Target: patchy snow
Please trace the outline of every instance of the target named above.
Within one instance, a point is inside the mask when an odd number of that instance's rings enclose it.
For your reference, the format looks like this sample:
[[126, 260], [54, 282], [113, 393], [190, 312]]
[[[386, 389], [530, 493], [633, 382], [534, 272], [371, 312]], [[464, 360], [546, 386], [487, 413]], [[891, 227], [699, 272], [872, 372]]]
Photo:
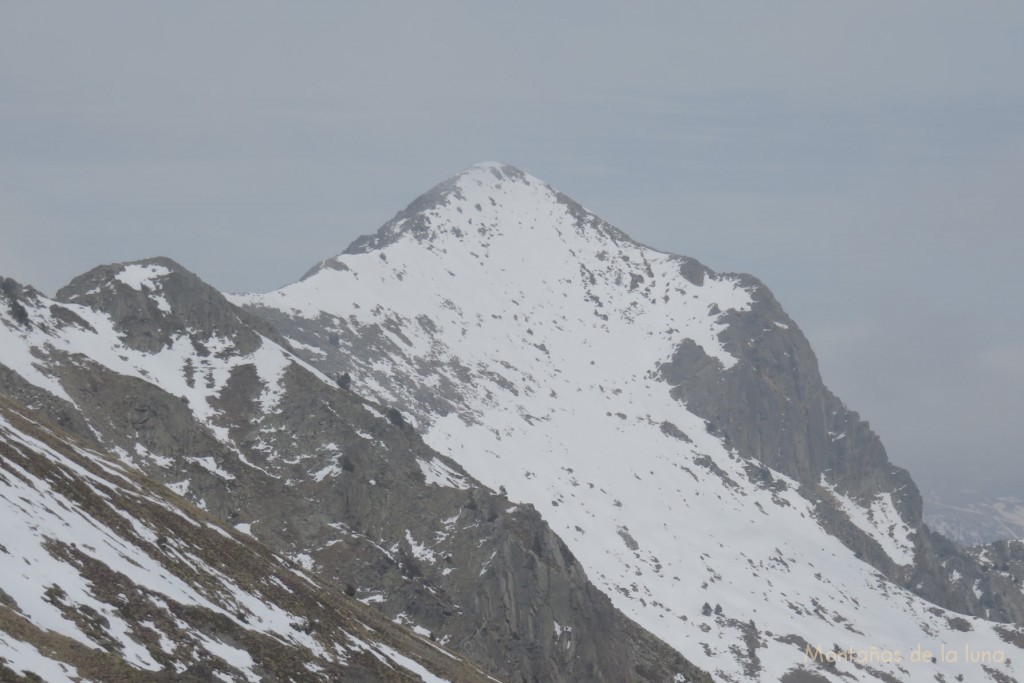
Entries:
[[406, 626], [418, 635], [428, 638], [431, 636], [430, 630], [416, 624], [409, 618], [407, 614], [403, 612], [398, 615], [392, 620], [396, 623]]
[[[116, 373], [145, 380], [186, 401], [193, 414], [222, 442], [232, 445], [227, 429], [220, 421], [216, 402], [235, 370], [243, 366], [253, 366], [263, 386], [259, 399], [263, 414], [279, 412], [289, 368], [297, 365], [333, 388], [334, 382], [291, 352], [261, 336], [261, 345], [249, 355], [237, 353], [234, 339], [216, 334], [203, 338], [196, 329], [188, 329], [174, 335], [164, 347], [155, 353], [148, 353], [126, 346], [112, 320], [104, 313], [79, 304], [63, 303], [58, 305], [83, 319], [87, 327], [61, 322], [49, 309], [54, 302], [41, 297], [38, 305], [29, 302], [32, 328], [22, 328], [0, 310], [0, 362], [34, 385], [64, 400], [75, 403], [57, 378], [45, 371], [45, 358], [57, 353], [73, 356], [77, 365], [95, 363]], [[160, 277], [170, 272], [165, 267], [130, 264], [118, 275], [133, 288], [156, 287]], [[159, 296], [155, 289], [147, 295], [154, 299]]]
[[175, 482], [166, 484], [167, 488], [180, 496], [185, 497], [190, 489], [191, 482], [188, 478], [179, 482]]
[[158, 640], [158, 646], [164, 654], [173, 655], [177, 646], [175, 642], [167, 636], [167, 634], [151, 621], [143, 621], [139, 623], [141, 627], [150, 629], [157, 634]]
[[[590, 578], [625, 613], [720, 679], [776, 681], [805, 658], [802, 650], [785, 639], [795, 634], [809, 642], [896, 649], [908, 654], [919, 642], [963, 648], [965, 634], [950, 630], [942, 610], [891, 584], [818, 526], [812, 506], [796, 492], [798, 483], [772, 471], [785, 490], [772, 491], [749, 480], [747, 465], [674, 397], [658, 373], [685, 338], [693, 341], [724, 371], [738, 362], [719, 339], [730, 313], [749, 310], [752, 294], [733, 276], [706, 273], [692, 281], [683, 276], [687, 261], [640, 245], [530, 176], [520, 176], [499, 165], [483, 164], [460, 175], [449, 192], [415, 216], [400, 215], [364, 253], [345, 253], [308, 278], [267, 295], [251, 295], [238, 302], [273, 308], [339, 334], [339, 348], [360, 348], [347, 356], [362, 393], [378, 403], [416, 414], [426, 442], [493, 490], [505, 486], [509, 500], [534, 505], [565, 541]], [[889, 495], [844, 510], [900, 564], [914, 559], [910, 531], [901, 521]], [[459, 487], [449, 468], [422, 459], [417, 462], [429, 484]], [[753, 621], [759, 630], [758, 673], [747, 674], [745, 626]], [[975, 619], [971, 647], [1006, 647], [989, 626]], [[446, 409], [431, 413], [418, 398], [417, 390], [445, 388]], [[903, 680], [932, 680], [931, 672], [880, 665], [880, 669]], [[836, 674], [863, 681], [876, 678], [846, 661], [837, 663]], [[942, 671], [974, 680], [982, 674], [975, 664], [961, 662]], [[722, 615], [702, 616], [704, 602], [722, 607]], [[686, 438], [666, 436], [662, 424], [672, 423]], [[778, 322], [766, 334], [789, 328]]]
[[[195, 636], [201, 641], [205, 649], [214, 655], [222, 659], [231, 666], [241, 671], [247, 680], [253, 683], [259, 683], [262, 679], [254, 670], [255, 663], [250, 654], [244, 650], [229, 645], [196, 631]], [[230, 676], [224, 680], [234, 681]]]
[[291, 338], [286, 338], [288, 345], [294, 350], [299, 351], [303, 351], [314, 356], [322, 356], [326, 355], [325, 352], [316, 347], [303, 343]]
[[[322, 662], [345, 663], [346, 651], [327, 647], [301, 626], [304, 619], [268, 599], [263, 593], [244, 587], [201, 557], [189, 537], [159, 538], [148, 517], [136, 518], [117, 504], [123, 497], [183, 514], [143, 483], [121, 463], [76, 446], [76, 460], [20, 429], [5, 414], [0, 414], [0, 437], [7, 456], [0, 461], [0, 516], [4, 521], [0, 558], [1, 589], [16, 601], [15, 610], [39, 629], [63, 635], [90, 649], [104, 646], [97, 638], [97, 628], [119, 645], [122, 659], [136, 669], [185, 671], [191, 659], [156, 622], [169, 622], [188, 633], [189, 647], [196, 646], [223, 660], [231, 669], [224, 680], [262, 681], [255, 655], [234, 642], [226, 642], [189, 624], [170, 603], [204, 609], [243, 628], [294, 645], [310, 666], [322, 668]], [[56, 542], [126, 578], [153, 606], [155, 616], [133, 625], [124, 620], [121, 607], [102, 594], [82, 571], [83, 564], [55, 550]], [[29, 671], [48, 681], [73, 681], [81, 678], [76, 670], [0, 629], [0, 661], [16, 672]], [[385, 646], [367, 643], [395, 669], [403, 668], [427, 680], [436, 680], [421, 664]], [[227, 554], [239, 541], [217, 525], [189, 520], [192, 525], [223, 535]], [[103, 618], [102, 627], [90, 616], [91, 629], [68, 617], [78, 611]], [[168, 557], [191, 569], [181, 576], [164, 564]], [[294, 558], [308, 568], [313, 561], [306, 554]], [[166, 665], [153, 658], [157, 651], [172, 659]], [[93, 516], [96, 504], [108, 506], [104, 513]], [[268, 580], [291, 592], [275, 575]], [[124, 522], [118, 526], [108, 523], [119, 516]], [[249, 534], [249, 523], [235, 527]], [[152, 646], [142, 645], [143, 633]], [[429, 552], [416, 544], [418, 553]]]
[[405, 532], [405, 538], [409, 545], [412, 553], [415, 558], [421, 561], [425, 561], [431, 563], [435, 563], [437, 559], [435, 553], [427, 546], [416, 541], [411, 534], [408, 528]]
[[[355, 339], [380, 339], [380, 346], [353, 357], [360, 391], [384, 406], [398, 406], [429, 443], [493, 489], [505, 486], [510, 500], [535, 506], [569, 546], [589, 576], [624, 613], [721, 679], [776, 681], [804, 658], [803, 650], [784, 640], [792, 634], [827, 647], [882, 648], [908, 653], [919, 643], [992, 651], [1007, 647], [986, 622], [974, 619], [969, 635], [949, 628], [945, 612], [886, 581], [816, 525], [813, 508], [795, 492], [796, 482], [772, 472], [786, 489], [772, 492], [749, 481], [743, 461], [671, 395], [657, 371], [685, 338], [691, 340], [724, 370], [737, 363], [720, 339], [730, 312], [748, 310], [752, 296], [734, 276], [707, 274], [696, 284], [682, 275], [686, 261], [639, 245], [534, 179], [513, 177], [500, 166], [483, 165], [461, 175], [452, 194], [421, 215], [427, 230], [413, 230], [401, 220], [393, 226], [383, 249], [339, 256], [343, 270], [325, 269], [276, 293], [233, 298], [314, 319], [343, 321]], [[231, 338], [216, 336], [202, 340], [209, 353], [199, 354], [188, 329], [155, 354], [126, 347], [108, 316], [80, 305], [62, 304], [93, 328], [64, 324], [53, 317], [45, 300], [28, 306], [32, 328], [19, 326], [0, 311], [0, 361], [29, 382], [70, 401], [67, 391], [41, 367], [46, 355], [60, 353], [154, 383], [187, 401], [191, 410], [220, 440], [231, 443], [216, 402], [234, 369], [252, 364], [263, 386], [259, 399], [264, 413], [279, 411], [289, 367], [301, 366], [332, 386], [334, 382], [265, 338], [257, 352], [242, 356]], [[54, 562], [41, 546], [47, 533], [74, 534], [139, 583], [176, 600], [201, 604], [233, 618], [214, 595], [176, 579], [109, 529], [56, 513], [49, 487], [13, 478], [16, 490], [0, 497], [0, 516], [17, 520], [3, 531], [19, 553], [0, 556], [4, 587], [33, 620], [92, 647], [92, 641], [40, 595], [46, 586], [59, 582], [70, 603], [97, 608], [121, 635], [127, 627], [95, 598], [73, 567]], [[899, 564], [913, 561], [911, 539], [888, 494], [861, 505], [836, 494], [843, 511]], [[222, 579], [218, 593], [260, 617], [254, 624], [299, 643], [305, 636], [290, 626], [289, 616]], [[467, 480], [435, 457], [416, 461], [428, 484], [468, 489]], [[160, 272], [140, 267], [123, 271], [126, 285], [149, 293], [161, 310]], [[446, 394], [450, 408], [431, 414], [415, 398], [420, 387]], [[747, 623], [759, 628], [758, 673], [746, 674]], [[984, 674], [972, 663], [944, 666], [943, 674], [979, 681]], [[933, 680], [929, 670], [879, 667], [900, 680]], [[863, 681], [874, 677], [841, 660], [835, 674]], [[411, 553], [432, 562], [430, 548], [406, 533]], [[210, 456], [194, 461], [225, 480], [231, 476]], [[139, 667], [155, 666], [142, 651], [125, 651]], [[659, 428], [668, 421], [688, 438], [671, 438]], [[703, 616], [704, 602], [722, 607], [722, 615]], [[330, 464], [316, 473], [321, 481], [334, 474]], [[361, 597], [363, 603], [384, 602], [384, 595]], [[1007, 675], [1020, 674], [1019, 664], [1004, 665]], [[368, 404], [367, 411], [384, 420], [387, 414]], [[308, 571], [313, 558], [295, 556]], [[5, 639], [0, 653], [19, 647]], [[188, 480], [171, 485], [184, 495]], [[396, 662], [379, 648], [373, 656]]]
[[81, 680], [76, 668], [64, 663], [48, 658], [32, 645], [18, 640], [4, 631], [0, 629], [0, 662], [4, 661], [17, 673], [32, 672], [48, 683], [76, 683]]
[[426, 683], [448, 683], [448, 679], [443, 679], [435, 675], [416, 661], [381, 643], [377, 643], [374, 647], [389, 659], [408, 671], [412, 672], [419, 676]]
[[[122, 537], [83, 514], [61, 514], [68, 506], [46, 481], [35, 477], [12, 462], [6, 462], [5, 467], [19, 476], [8, 478], [0, 503], [5, 521], [4, 545], [13, 552], [0, 554], [0, 575], [4, 576], [4, 589], [17, 596], [20, 611], [40, 628], [50, 629], [74, 639], [89, 647], [95, 646], [90, 637], [73, 622], [66, 619], [53, 601], [47, 597], [47, 590], [56, 586], [64, 597], [59, 601], [65, 604], [85, 606], [104, 616], [110, 623], [108, 633], [125, 646], [125, 659], [138, 668], [154, 670], [162, 668], [145, 649], [128, 636], [131, 630], [114, 609], [94, 597], [90, 583], [81, 576], [75, 566], [57, 560], [46, 548], [47, 538], [73, 539], [76, 544], [137, 584], [186, 604], [197, 604], [224, 614], [228, 612], [192, 586], [175, 577], [155, 561], [149, 554], [140, 552]], [[73, 473], [100, 495], [109, 482], [68, 461], [37, 440], [19, 432], [8, 421], [0, 419], [0, 431], [8, 442], [38, 453], [45, 453], [67, 471]]]
[[220, 467], [212, 456], [206, 456], [204, 457], [188, 457], [186, 460], [196, 463], [212, 474], [222, 479], [229, 481], [235, 479], [234, 475]]
[[38, 326], [38, 317], [49, 313], [26, 304], [31, 319], [35, 320], [32, 328], [24, 329], [0, 312], [0, 362], [16, 373], [29, 383], [38, 387], [61, 399], [74, 403], [57, 378], [46, 372], [44, 359], [50, 347], [50, 338], [46, 331]]
[[270, 342], [266, 338], [262, 338], [263, 343], [249, 358], [255, 367], [260, 378], [265, 385], [259, 399], [263, 413], [280, 412], [277, 407], [284, 393], [284, 388], [282, 384], [286, 371], [293, 361], [292, 357], [282, 353], [280, 348]]
[[342, 474], [343, 470], [336, 462], [332, 462], [316, 472], [312, 475], [314, 480], [317, 482], [321, 482], [328, 477], [333, 478]]
[[309, 554], [303, 553], [297, 553], [290, 555], [290, 558], [298, 564], [304, 570], [308, 572], [312, 572], [315, 566], [315, 561]]
[[416, 461], [428, 485], [432, 485], [467, 490], [471, 487], [464, 477], [453, 470], [437, 458], [432, 458], [428, 461], [418, 457]]
[[822, 476], [822, 486], [828, 489], [843, 510], [854, 524], [878, 542], [889, 557], [899, 565], [911, 565], [914, 560], [914, 545], [911, 537], [913, 530], [903, 521], [895, 507], [891, 494], [877, 494], [866, 507], [839, 493]]
[[159, 289], [156, 280], [172, 273], [169, 269], [163, 266], [152, 264], [146, 265], [133, 263], [125, 265], [115, 278], [135, 290], [140, 291]]

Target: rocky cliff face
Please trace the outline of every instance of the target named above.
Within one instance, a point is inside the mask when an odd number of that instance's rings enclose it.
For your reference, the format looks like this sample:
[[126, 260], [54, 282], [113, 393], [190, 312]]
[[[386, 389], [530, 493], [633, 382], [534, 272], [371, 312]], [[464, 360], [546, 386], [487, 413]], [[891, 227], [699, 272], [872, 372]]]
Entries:
[[[891, 464], [880, 440], [858, 416], [827, 390], [819, 374], [815, 356], [803, 334], [761, 282], [749, 276], [740, 276], [752, 297], [749, 310], [728, 312], [720, 340], [739, 361], [727, 370], [690, 340], [683, 340], [659, 372], [672, 389], [672, 396], [708, 422], [712, 429], [740, 453], [797, 480], [805, 497], [814, 502], [821, 526], [889, 578], [934, 603], [963, 613], [1024, 624], [1024, 604], [963, 550], [927, 529], [923, 522], [921, 493], [907, 472]], [[836, 493], [872, 514], [879, 501], [888, 503], [912, 532], [913, 563], [898, 563], [869, 532], [851, 521]], [[959, 577], [969, 576], [969, 580], [950, 580], [949, 563], [957, 565]]]
[[[537, 506], [594, 579], [620, 609], [682, 651], [704, 650], [696, 661], [724, 679], [777, 680], [802, 669], [799, 643], [820, 640], [878, 645], [868, 636], [879, 624], [901, 619], [904, 602], [915, 615], [903, 632], [909, 646], [950, 631], [946, 619], [925, 626], [936, 604], [969, 615], [1019, 621], [1022, 603], [964, 551], [927, 530], [921, 520], [921, 498], [907, 473], [890, 465], [880, 441], [863, 422], [824, 387], [808, 342], [764, 286], [752, 277], [714, 273], [695, 261], [644, 247], [541, 181], [507, 165], [483, 163], [433, 188], [372, 235], [358, 240], [340, 256], [320, 262], [298, 283], [267, 294], [234, 299], [276, 326], [299, 356], [329, 375], [342, 376], [361, 392], [412, 417], [428, 444], [452, 457], [490, 487], [506, 486], [510, 498]], [[888, 579], [869, 600], [859, 585], [875, 583], [876, 571]], [[893, 606], [895, 585], [925, 598], [900, 597]], [[863, 677], [865, 670], [849, 665], [844, 673]], [[718, 602], [723, 614], [701, 609]], [[765, 529], [754, 539], [744, 529]]]
[[277, 344], [277, 333], [169, 260], [100, 267], [75, 280], [51, 302], [37, 293], [18, 295], [28, 322], [4, 318], [5, 344], [11, 364], [4, 392], [28, 403], [177, 491], [216, 517], [269, 545], [299, 568], [422, 635], [463, 654], [502, 680], [666, 680], [678, 675], [697, 681], [707, 677], [678, 653], [627, 620], [591, 582], [570, 551], [529, 505], [517, 505], [475, 481], [456, 463], [427, 447], [400, 413], [345, 390]]
[[287, 566], [286, 561], [246, 535], [230, 529], [131, 468], [4, 398], [0, 398], [0, 506], [4, 521], [0, 560], [0, 677], [5, 681], [140, 681], [279, 680], [327, 681], [340, 680], [488, 680], [474, 666], [382, 617], [378, 612]]
[[[986, 575], [996, 586], [992, 592], [997, 596], [986, 606], [997, 610], [1001, 596], [1024, 593], [1024, 540], [1003, 540], [971, 547], [967, 550], [986, 571]], [[960, 574], [957, 566], [958, 575], [955, 580], [970, 584], [972, 576]]]

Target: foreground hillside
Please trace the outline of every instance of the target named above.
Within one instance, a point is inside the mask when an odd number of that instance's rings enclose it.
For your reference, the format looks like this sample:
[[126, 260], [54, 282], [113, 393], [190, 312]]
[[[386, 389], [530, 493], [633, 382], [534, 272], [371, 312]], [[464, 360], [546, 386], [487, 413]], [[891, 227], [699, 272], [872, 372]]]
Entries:
[[382, 618], [377, 612], [326, 587], [243, 534], [231, 530], [161, 486], [0, 397], [0, 513], [4, 522], [0, 557], [0, 680], [190, 681], [225, 680], [249, 681], [420, 680], [484, 681], [487, 677], [427, 640]]

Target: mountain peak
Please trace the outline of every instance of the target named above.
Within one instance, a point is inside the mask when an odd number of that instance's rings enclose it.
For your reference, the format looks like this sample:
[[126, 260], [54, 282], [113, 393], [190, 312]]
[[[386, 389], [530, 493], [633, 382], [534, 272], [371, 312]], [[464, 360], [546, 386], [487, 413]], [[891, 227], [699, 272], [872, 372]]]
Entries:
[[160, 291], [169, 275], [178, 275], [193, 280], [199, 280], [196, 276], [173, 260], [166, 257], [153, 257], [143, 259], [98, 266], [75, 278], [57, 293], [57, 298], [66, 301], [73, 301], [97, 293], [100, 289], [126, 288], [143, 293]]
[[152, 354], [172, 344], [176, 337], [186, 332], [193, 334], [199, 331], [231, 338], [246, 353], [261, 345], [252, 328], [269, 338], [277, 339], [276, 333], [261, 322], [236, 309], [219, 291], [173, 260], [166, 257], [153, 257], [140, 260], [99, 266], [77, 277], [56, 293], [55, 301], [67, 304], [78, 304], [103, 313], [111, 319], [126, 345]]
[[528, 185], [532, 182], [541, 182], [513, 165], [497, 161], [487, 161], [475, 164], [456, 175], [455, 178], [468, 179], [492, 182], [523, 182]]
[[432, 250], [444, 251], [457, 244], [459, 250], [470, 249], [475, 252], [492, 251], [489, 247], [511, 240], [516, 248], [523, 246], [522, 241], [528, 239], [532, 249], [540, 249], [546, 240], [563, 241], [571, 232], [599, 234], [611, 242], [636, 244], [632, 239], [545, 182], [508, 163], [489, 161], [470, 166], [423, 193], [374, 233], [358, 237], [342, 254], [319, 262], [303, 276], [304, 280], [323, 270], [348, 270], [345, 257], [379, 251], [406, 240]]
[[[500, 193], [509, 193], [513, 184], [522, 188], [539, 188], [553, 196], [557, 193], [544, 183], [511, 165], [499, 162], [480, 162], [443, 181], [418, 197], [375, 233], [359, 237], [345, 250], [344, 254], [357, 254], [375, 250], [396, 242], [405, 235], [411, 234], [421, 239], [432, 233], [431, 227], [444, 218], [441, 213], [448, 213], [447, 222], [469, 225], [473, 223], [472, 211], [481, 212], [488, 205], [493, 208], [499, 207], [495, 196]], [[323, 266], [332, 267], [329, 260], [318, 265], [307, 276]]]

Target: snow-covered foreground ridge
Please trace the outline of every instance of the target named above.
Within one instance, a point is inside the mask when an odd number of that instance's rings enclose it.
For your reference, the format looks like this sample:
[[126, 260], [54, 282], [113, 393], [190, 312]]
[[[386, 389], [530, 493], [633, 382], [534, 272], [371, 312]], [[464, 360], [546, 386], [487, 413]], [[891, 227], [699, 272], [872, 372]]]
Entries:
[[13, 681], [30, 672], [46, 681], [154, 680], [158, 671], [186, 674], [189, 680], [337, 680], [348, 676], [437, 681], [467, 674], [463, 665], [421, 638], [397, 628], [357, 602], [341, 600], [255, 542], [225, 528], [158, 485], [119, 462], [87, 448], [0, 398], [0, 514], [3, 520], [0, 559], [0, 678]]
[[[782, 444], [756, 462], [694, 406], [738, 377], [766, 383], [803, 372], [800, 359], [789, 358], [799, 333], [786, 315], [760, 320], [770, 298], [753, 278], [715, 274], [691, 260], [642, 246], [539, 180], [507, 165], [481, 164], [436, 187], [373, 235], [359, 240], [343, 254], [322, 262], [301, 281], [269, 294], [233, 297], [272, 322], [306, 360], [329, 374], [349, 372], [354, 390], [412, 415], [431, 447], [450, 455], [480, 481], [540, 510], [596, 582], [621, 610], [721, 680], [779, 681], [803, 668], [826, 680], [934, 681], [937, 675], [974, 681], [1020, 675], [1020, 638], [1013, 629], [941, 609], [888, 580], [876, 567], [911, 582], [926, 543], [901, 478], [881, 457], [860, 489], [846, 441], [864, 440], [865, 427], [839, 409], [814, 417], [823, 425], [849, 421], [827, 432], [833, 449], [787, 465]], [[751, 367], [751, 351], [768, 348], [777, 367]], [[946, 653], [945, 661], [914, 661], [923, 650]], [[777, 443], [784, 444], [800, 424], [781, 425]], [[872, 555], [874, 568], [850, 547], [860, 544]], [[818, 645], [832, 662], [811, 661]], [[790, 420], [800, 411], [778, 408]], [[755, 414], [750, 432], [763, 430]]]

